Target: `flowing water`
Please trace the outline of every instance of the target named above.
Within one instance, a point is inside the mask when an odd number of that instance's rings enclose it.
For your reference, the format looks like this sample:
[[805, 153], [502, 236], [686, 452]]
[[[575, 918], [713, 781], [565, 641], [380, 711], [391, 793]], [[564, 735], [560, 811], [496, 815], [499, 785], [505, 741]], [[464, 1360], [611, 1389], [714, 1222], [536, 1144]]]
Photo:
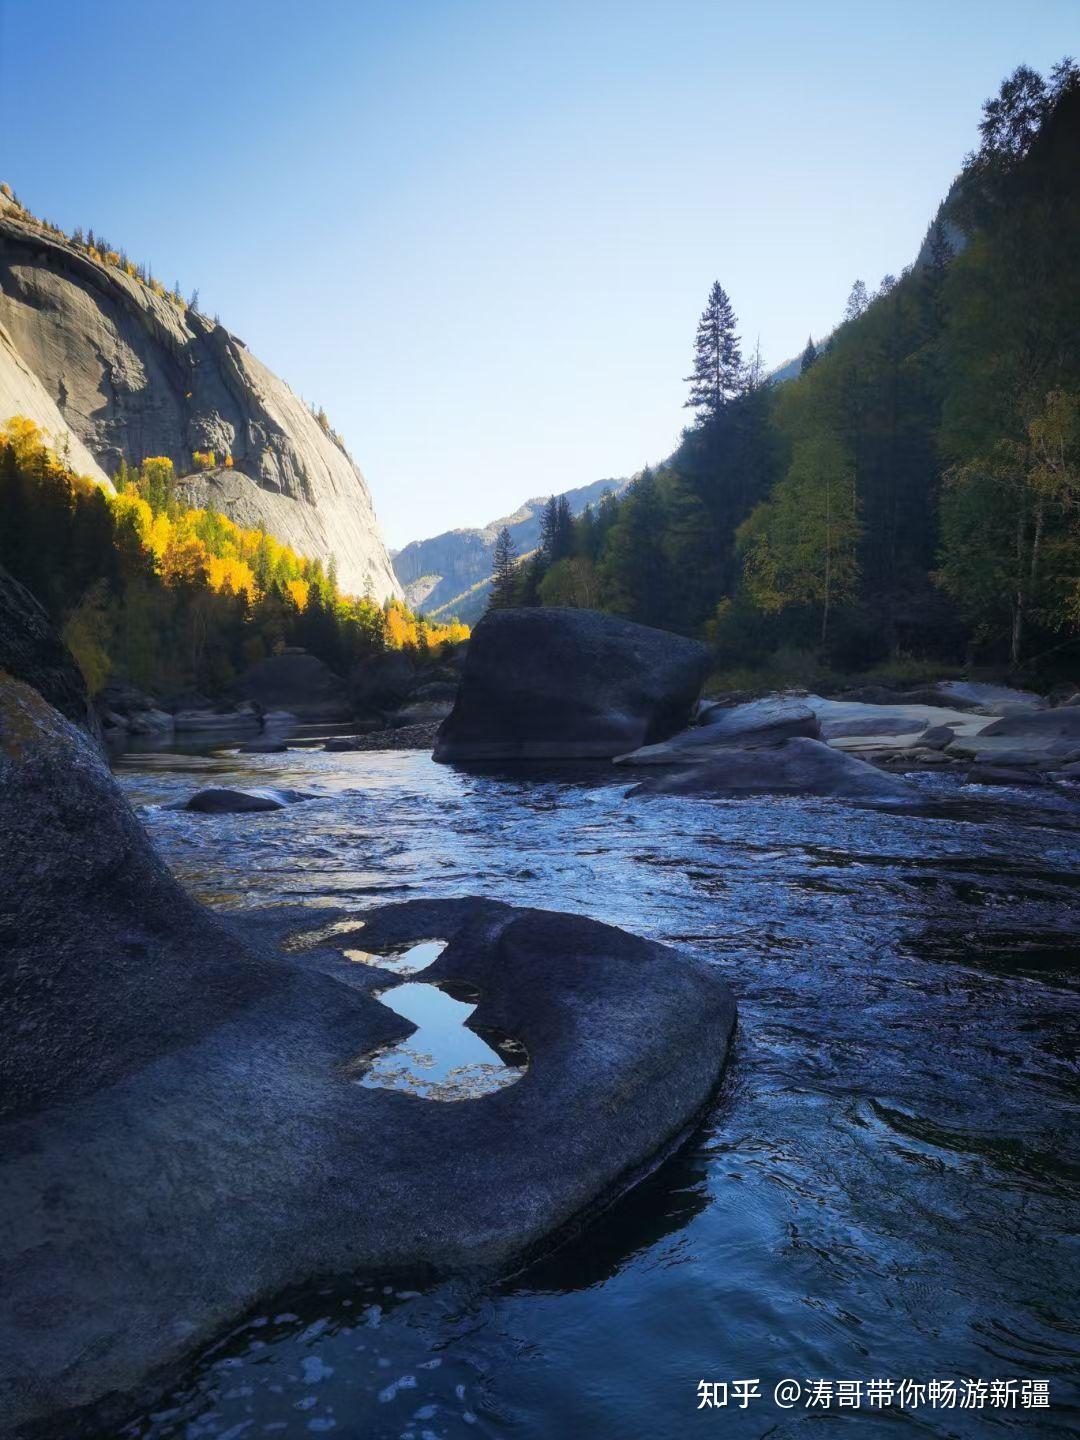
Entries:
[[[600, 767], [506, 777], [460, 773], [417, 753], [293, 753], [271, 756], [126, 755], [117, 765], [123, 785], [180, 878], [211, 906], [238, 907], [283, 901], [364, 908], [409, 897], [472, 894], [581, 913], [696, 952], [721, 969], [739, 998], [740, 1028], [727, 1075], [706, 1120], [689, 1143], [560, 1252], [502, 1283], [346, 1277], [275, 1299], [194, 1360], [181, 1385], [123, 1433], [144, 1440], [329, 1435], [367, 1440], [635, 1437], [826, 1435], [850, 1421], [865, 1435], [1075, 1434], [1080, 1331], [1076, 1226], [1080, 1205], [1077, 1066], [1079, 801], [959, 788], [947, 777], [919, 777], [944, 803], [932, 816], [884, 814], [815, 799], [624, 800], [630, 777]], [[869, 1400], [868, 1381], [1048, 1381], [1049, 1408], [1027, 1405], [922, 1403], [883, 1410]], [[317, 792], [317, 798], [274, 814], [207, 816], [159, 808], [207, 784], [272, 784]], [[759, 1379], [761, 1398], [700, 1409], [699, 1383]], [[863, 1382], [860, 1407], [805, 1403], [815, 1380]], [[773, 1387], [788, 1378], [805, 1388], [790, 1409], [775, 1404]]]

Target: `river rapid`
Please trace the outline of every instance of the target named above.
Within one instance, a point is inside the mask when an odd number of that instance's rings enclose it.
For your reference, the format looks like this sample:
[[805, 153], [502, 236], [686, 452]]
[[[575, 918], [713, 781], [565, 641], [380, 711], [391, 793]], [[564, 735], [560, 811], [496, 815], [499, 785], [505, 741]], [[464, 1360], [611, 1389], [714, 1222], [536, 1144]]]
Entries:
[[[270, 1302], [194, 1359], [179, 1386], [122, 1432], [126, 1440], [336, 1436], [367, 1440], [577, 1440], [586, 1437], [789, 1436], [854, 1424], [860, 1435], [1075, 1434], [1080, 1417], [1078, 1080], [1080, 799], [959, 786], [952, 776], [917, 777], [942, 803], [931, 815], [883, 813], [816, 799], [624, 799], [633, 775], [600, 765], [506, 775], [463, 773], [417, 753], [291, 751], [279, 756], [128, 754], [116, 761], [120, 782], [179, 878], [205, 903], [228, 909], [288, 902], [363, 910], [391, 900], [471, 894], [580, 913], [697, 953], [721, 970], [738, 997], [740, 1029], [723, 1086], [692, 1139], [567, 1246], [521, 1274], [498, 1281], [337, 1276]], [[868, 1381], [1046, 1380], [1050, 1408], [1014, 1405], [877, 1407], [868, 1401]], [[162, 805], [206, 784], [292, 786], [317, 797], [278, 813], [212, 816], [165, 810]], [[700, 1409], [699, 1383], [758, 1379], [762, 1398]], [[805, 1403], [816, 1380], [863, 1382], [860, 1407]], [[789, 1378], [804, 1388], [789, 1409], [774, 1403], [774, 1386]]]

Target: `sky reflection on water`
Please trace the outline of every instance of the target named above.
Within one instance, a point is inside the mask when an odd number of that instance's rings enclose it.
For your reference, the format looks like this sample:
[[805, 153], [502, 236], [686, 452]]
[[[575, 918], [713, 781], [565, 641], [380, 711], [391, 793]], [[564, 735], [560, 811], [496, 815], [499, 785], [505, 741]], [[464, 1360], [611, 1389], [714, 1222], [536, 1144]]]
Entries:
[[[910, 1418], [926, 1435], [1069, 1434], [1078, 1420], [1075, 1380], [1080, 1352], [1075, 1221], [1078, 1203], [1076, 1046], [1080, 832], [1069, 806], [1014, 794], [960, 798], [950, 776], [923, 779], [946, 803], [934, 818], [883, 814], [815, 800], [625, 801], [626, 779], [598, 766], [503, 779], [436, 766], [423, 754], [219, 757], [125, 756], [121, 781], [180, 877], [209, 903], [238, 907], [284, 900], [363, 909], [386, 900], [471, 893], [582, 913], [697, 952], [722, 968], [740, 1000], [740, 1031], [726, 1081], [705, 1124], [688, 1145], [560, 1252], [502, 1284], [389, 1277], [316, 1286], [247, 1321], [193, 1366], [174, 1396], [125, 1433], [148, 1440], [209, 1436], [518, 1437], [788, 1435], [830, 1419], [757, 1401], [745, 1411], [698, 1412], [698, 1380], [813, 1378], [1035, 1376], [1051, 1380], [1051, 1411], [920, 1412]], [[320, 798], [272, 815], [198, 816], [156, 807], [204, 784], [274, 784], [319, 792]], [[859, 1435], [895, 1434], [897, 1416], [858, 1414]]]

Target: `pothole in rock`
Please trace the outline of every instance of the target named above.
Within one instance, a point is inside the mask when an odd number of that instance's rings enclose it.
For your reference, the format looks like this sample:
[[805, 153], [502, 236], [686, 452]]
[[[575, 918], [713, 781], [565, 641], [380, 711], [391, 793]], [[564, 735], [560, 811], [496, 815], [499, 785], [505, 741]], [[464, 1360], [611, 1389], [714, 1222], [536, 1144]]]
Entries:
[[[363, 1068], [356, 1081], [367, 1088], [398, 1090], [442, 1102], [474, 1099], [506, 1087], [522, 1077], [528, 1060], [524, 1045], [510, 1037], [486, 1030], [482, 1036], [465, 1025], [480, 997], [473, 987], [456, 982], [433, 983], [409, 981], [377, 993], [380, 1002], [418, 1027], [407, 1039], [373, 1052], [356, 1065]], [[371, 963], [384, 964], [390, 957], [372, 957]]]
[[407, 949], [380, 953], [348, 948], [342, 952], [346, 958], [354, 962], [385, 969], [396, 974], [409, 975], [424, 969], [434, 961], [446, 947], [446, 942], [441, 940], [425, 940], [411, 945]]

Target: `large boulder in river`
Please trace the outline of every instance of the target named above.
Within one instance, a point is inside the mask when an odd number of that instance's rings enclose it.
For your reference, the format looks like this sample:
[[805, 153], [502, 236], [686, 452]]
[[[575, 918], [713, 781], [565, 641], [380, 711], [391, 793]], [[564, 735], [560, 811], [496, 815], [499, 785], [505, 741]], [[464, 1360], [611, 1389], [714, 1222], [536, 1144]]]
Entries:
[[797, 736], [819, 738], [821, 731], [819, 721], [813, 711], [797, 700], [776, 697], [727, 708], [716, 706], [703, 709], [699, 725], [661, 742], [615, 757], [615, 764], [642, 765], [699, 764], [732, 747], [755, 748], [777, 744], [783, 740]]
[[0, 670], [28, 684], [71, 720], [86, 730], [100, 743], [102, 733], [98, 716], [89, 701], [85, 680], [73, 657], [42, 606], [27, 588], [0, 566]]
[[440, 729], [434, 755], [440, 761], [485, 761], [608, 758], [669, 737], [686, 724], [705, 675], [708, 653], [700, 643], [591, 610], [543, 607], [500, 610], [488, 613], [472, 633], [455, 707]]
[[[91, 742], [28, 687], [0, 677], [0, 918], [0, 1435], [24, 1435], [47, 1422], [67, 1433], [119, 1434], [137, 1386], [165, 1383], [172, 1367], [263, 1298], [326, 1274], [361, 1271], [502, 1269], [514, 1265], [624, 1187], [685, 1133], [709, 1099], [724, 1066], [736, 1016], [731, 995], [717, 971], [699, 960], [586, 919], [470, 899], [399, 904], [360, 918], [298, 907], [219, 919], [188, 898], [162, 864]], [[528, 1061], [516, 1081], [478, 1099], [443, 1103], [367, 1084], [376, 1052], [409, 1037], [414, 1027], [375, 996], [402, 977], [347, 957], [350, 923], [367, 952], [390, 954], [420, 940], [442, 939], [447, 947], [414, 983], [465, 983], [481, 995], [469, 1027], [523, 1045]], [[66, 1427], [60, 1413], [75, 1406], [90, 1410]]]
[[765, 793], [828, 797], [868, 804], [921, 803], [918, 788], [857, 758], [814, 739], [797, 737], [770, 748], [729, 749], [704, 764], [686, 767], [647, 780], [627, 793], [633, 796], [667, 794], [707, 798]]
[[253, 700], [266, 709], [288, 711], [302, 721], [330, 723], [349, 719], [351, 715], [344, 682], [321, 659], [298, 648], [288, 648], [283, 653], [266, 658], [249, 667], [238, 680], [234, 688], [237, 694], [248, 700]]

